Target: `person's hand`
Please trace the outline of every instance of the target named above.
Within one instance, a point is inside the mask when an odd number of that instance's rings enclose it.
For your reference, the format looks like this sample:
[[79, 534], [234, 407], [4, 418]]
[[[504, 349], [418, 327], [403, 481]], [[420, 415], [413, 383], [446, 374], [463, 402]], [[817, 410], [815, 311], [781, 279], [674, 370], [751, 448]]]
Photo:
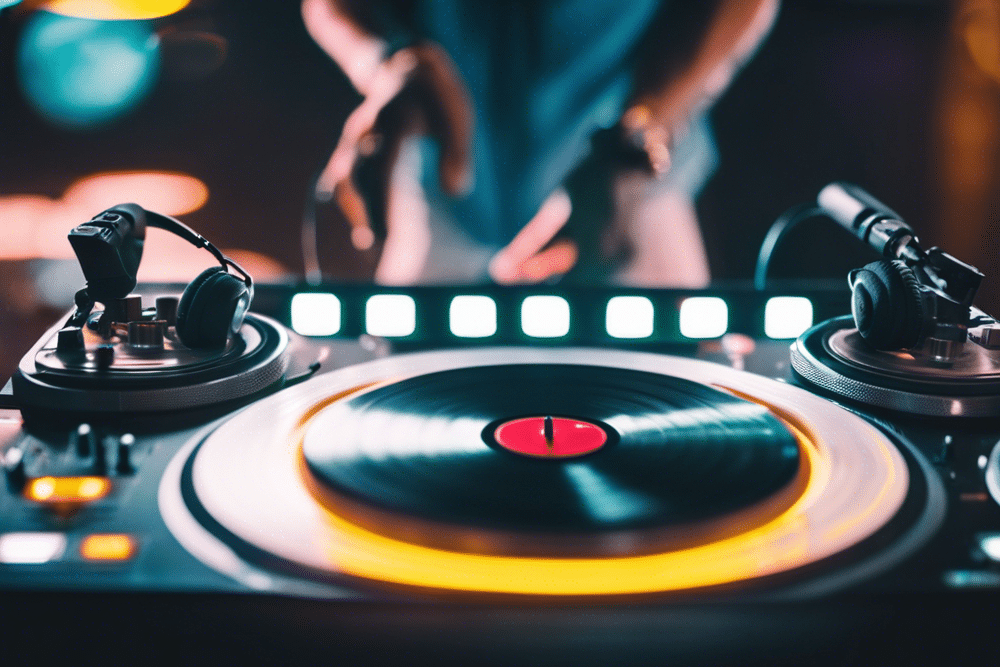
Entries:
[[590, 281], [606, 279], [613, 269], [627, 257], [630, 251], [620, 223], [624, 211], [616, 192], [620, 177], [627, 173], [641, 174], [645, 178], [657, 177], [670, 166], [666, 149], [656, 158], [625, 141], [620, 126], [598, 131], [592, 138], [591, 152], [565, 179], [562, 186], [553, 192], [513, 240], [493, 257], [489, 266], [490, 277], [499, 284], [539, 283], [568, 274], [575, 280]]
[[335, 199], [351, 226], [351, 242], [359, 249], [367, 249], [386, 234], [386, 216], [389, 179], [403, 140], [414, 133], [426, 133], [440, 143], [439, 178], [444, 191], [455, 196], [469, 189], [472, 181], [470, 146], [472, 131], [472, 107], [466, 88], [451, 59], [440, 46], [432, 43], [421, 43], [401, 50], [380, 65], [369, 85], [366, 97], [345, 122], [340, 139], [317, 183], [317, 197], [321, 200]]
[[500, 284], [538, 283], [569, 272], [578, 260], [578, 246], [574, 240], [563, 238], [553, 241], [570, 218], [573, 210], [571, 200], [565, 189], [559, 188], [548, 197], [533, 217], [519, 232], [512, 241], [492, 258], [488, 269], [491, 279]]

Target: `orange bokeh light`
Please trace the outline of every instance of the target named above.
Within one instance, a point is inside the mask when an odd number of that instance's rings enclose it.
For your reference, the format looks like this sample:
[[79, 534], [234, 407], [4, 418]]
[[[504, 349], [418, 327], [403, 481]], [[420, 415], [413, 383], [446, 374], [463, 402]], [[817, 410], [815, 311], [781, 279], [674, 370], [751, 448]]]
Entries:
[[64, 192], [63, 201], [76, 207], [85, 208], [95, 214], [115, 204], [129, 202], [136, 203], [147, 209], [174, 216], [184, 215], [202, 207], [208, 199], [209, 191], [204, 182], [192, 176], [180, 173], [163, 171], [119, 171], [93, 174], [77, 180]]
[[50, 0], [42, 6], [45, 10], [62, 15], [95, 20], [140, 20], [157, 18], [173, 14], [187, 6], [191, 0]]

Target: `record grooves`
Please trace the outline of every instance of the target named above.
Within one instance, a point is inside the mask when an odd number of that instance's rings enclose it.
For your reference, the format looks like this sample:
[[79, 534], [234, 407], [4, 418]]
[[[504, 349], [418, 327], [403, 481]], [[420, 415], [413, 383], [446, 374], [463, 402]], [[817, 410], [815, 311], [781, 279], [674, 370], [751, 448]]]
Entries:
[[[797, 495], [782, 493], [799, 471], [799, 451], [794, 436], [762, 406], [685, 379], [625, 369], [576, 365], [535, 364], [452, 370], [404, 379], [338, 401], [319, 413], [306, 431], [302, 452], [315, 495], [335, 512], [379, 533], [437, 548], [503, 555], [607, 555], [661, 550], [666, 542], [696, 542], [708, 522], [714, 540], [721, 536], [717, 520], [754, 507], [740, 524], [764, 520], [788, 508]], [[598, 450], [583, 455], [548, 459], [516, 453], [496, 443], [495, 428], [537, 415], [554, 415], [562, 422], [598, 425], [610, 437]]]

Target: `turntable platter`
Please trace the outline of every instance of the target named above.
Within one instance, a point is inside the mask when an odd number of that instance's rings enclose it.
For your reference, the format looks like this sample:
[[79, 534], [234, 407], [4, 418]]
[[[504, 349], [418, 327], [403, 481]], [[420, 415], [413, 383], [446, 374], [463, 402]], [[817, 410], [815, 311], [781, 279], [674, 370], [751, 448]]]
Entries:
[[808, 384], [864, 405], [933, 417], [979, 417], [994, 418], [1000, 408], [1000, 354], [995, 350], [988, 350], [972, 343], [965, 345], [962, 353], [949, 363], [940, 363], [918, 351], [887, 352], [874, 350], [858, 335], [852, 317], [846, 316], [820, 323], [805, 332], [791, 347], [791, 364], [796, 374]]
[[[177, 478], [165, 476], [160, 489], [160, 508], [169, 527], [188, 550], [221, 572], [242, 579], [252, 569], [254, 587], [280, 589], [282, 576], [321, 582], [401, 587], [411, 592], [461, 592], [533, 596], [594, 596], [662, 593], [753, 581], [795, 570], [842, 552], [872, 536], [893, 519], [906, 497], [910, 473], [902, 456], [887, 438], [864, 420], [798, 388], [708, 362], [624, 351], [569, 349], [481, 349], [396, 356], [337, 371], [272, 396], [239, 413], [177, 456]], [[660, 400], [679, 402], [668, 414], [690, 417], [689, 409], [709, 411], [703, 424], [696, 419], [677, 431], [678, 452], [696, 459], [714, 448], [729, 458], [741, 437], [722, 435], [748, 421], [766, 435], [750, 437], [747, 448], [764, 454], [746, 468], [725, 461], [718, 473], [692, 467], [709, 487], [692, 493], [721, 496], [704, 515], [667, 507], [671, 492], [657, 490], [640, 464], [647, 459], [652, 469], [670, 462], [671, 438], [648, 440], [652, 454], [623, 462], [624, 482], [608, 472], [613, 482], [656, 499], [653, 518], [640, 515], [596, 522], [584, 509], [597, 497], [592, 489], [584, 503], [573, 486], [569, 512], [518, 513], [512, 500], [501, 503], [499, 512], [472, 507], [435, 515], [433, 502], [413, 506], [405, 499], [394, 505], [390, 491], [360, 486], [347, 471], [361, 463], [374, 483], [400, 486], [401, 473], [381, 473], [372, 447], [352, 436], [338, 439], [331, 430], [351, 411], [427, 385], [429, 401], [442, 387], [509, 375], [562, 377], [556, 384], [565, 390], [596, 367], [599, 377], [619, 378], [596, 394], [618, 394], [616, 401], [596, 400], [628, 411], [645, 402], [661, 413]], [[487, 459], [536, 466], [542, 482], [565, 479], [565, 466], [595, 465], [624, 452], [631, 456], [630, 427], [610, 410], [596, 414], [555, 414], [608, 427], [609, 442], [590, 453], [558, 460], [536, 460], [496, 448], [481, 437], [476, 442], [441, 437], [437, 442], [466, 445]], [[485, 543], [444, 543], [399, 531], [393, 515], [438, 528], [445, 537], [458, 524], [461, 538], [487, 537]], [[560, 533], [552, 523], [562, 517], [576, 523], [568, 533], [592, 537], [557, 553], [541, 553], [552, 543], [531, 538]], [[499, 412], [487, 408], [475, 427], [499, 417], [546, 417], [514, 398]], [[489, 497], [492, 472], [483, 481], [458, 483], [459, 491], [479, 500]], [[522, 492], [524, 498], [565, 498], [562, 490], [532, 487]], [[344, 506], [316, 494], [316, 482], [351, 501]], [[384, 431], [378, 437], [396, 448], [429, 440], [393, 440]], [[510, 539], [498, 549], [488, 539], [498, 533]], [[405, 429], [397, 418], [385, 416], [388, 428]], [[468, 392], [461, 405], [474, 405], [480, 397]], [[720, 488], [719, 479], [734, 483], [736, 491]], [[637, 389], [631, 397], [624, 389], [635, 381]], [[560, 413], [558, 402], [541, 407]], [[420, 485], [435, 475], [414, 477]], [[455, 421], [449, 407], [444, 423]]]

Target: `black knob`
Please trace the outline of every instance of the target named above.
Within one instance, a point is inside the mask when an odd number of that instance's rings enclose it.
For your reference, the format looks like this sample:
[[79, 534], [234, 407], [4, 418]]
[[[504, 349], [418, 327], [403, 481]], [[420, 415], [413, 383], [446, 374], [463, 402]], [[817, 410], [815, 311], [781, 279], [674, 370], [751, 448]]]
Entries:
[[134, 436], [129, 433], [125, 433], [119, 439], [117, 449], [117, 456], [116, 469], [119, 474], [129, 474], [135, 471], [131, 461], [131, 455], [135, 440]]
[[84, 349], [84, 341], [82, 329], [81, 327], [70, 326], [72, 327], [65, 327], [59, 330], [57, 340], [57, 353], [67, 353], [78, 352]]
[[79, 425], [73, 437], [75, 441], [75, 447], [77, 455], [83, 458], [90, 457], [94, 449], [96, 438], [92, 428], [89, 424], [84, 423]]
[[98, 369], [104, 370], [110, 367], [113, 363], [115, 355], [115, 347], [111, 344], [103, 344], [98, 346], [95, 352], [95, 359]]
[[153, 320], [149, 321], [130, 321], [128, 325], [128, 343], [131, 348], [151, 349], [163, 349], [165, 322], [160, 320]]
[[93, 468], [96, 475], [105, 475], [107, 471], [107, 459], [105, 443], [100, 439], [95, 439], [94, 445]]
[[141, 295], [135, 294], [131, 294], [122, 299], [124, 315], [124, 321], [127, 322], [137, 321], [142, 319], [142, 300]]
[[10, 447], [3, 457], [3, 464], [4, 470], [10, 489], [15, 492], [20, 493], [23, 489], [27, 481], [23, 450], [19, 447]]
[[156, 317], [157, 320], [164, 320], [168, 326], [172, 326], [176, 324], [176, 316], [178, 304], [178, 298], [174, 296], [162, 296], [155, 299]]

